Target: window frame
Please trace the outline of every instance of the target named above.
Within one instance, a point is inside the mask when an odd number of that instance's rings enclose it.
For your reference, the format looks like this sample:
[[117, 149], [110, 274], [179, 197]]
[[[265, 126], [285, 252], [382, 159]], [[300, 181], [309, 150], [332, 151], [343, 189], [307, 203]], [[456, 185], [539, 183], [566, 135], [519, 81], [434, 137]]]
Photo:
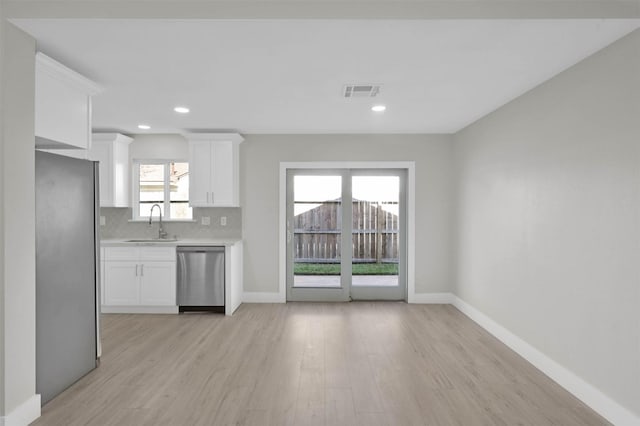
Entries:
[[[132, 162], [132, 220], [137, 221], [148, 220], [149, 216], [140, 216], [140, 165], [164, 165], [164, 174], [163, 178], [164, 186], [163, 215], [162, 217], [163, 221], [193, 221], [193, 210], [191, 211], [192, 215], [188, 218], [171, 218], [170, 163], [185, 163], [189, 164], [189, 160], [179, 159], [134, 159]], [[189, 167], [189, 178], [191, 171]], [[189, 186], [192, 183], [189, 179]], [[190, 206], [190, 199], [187, 201]]]

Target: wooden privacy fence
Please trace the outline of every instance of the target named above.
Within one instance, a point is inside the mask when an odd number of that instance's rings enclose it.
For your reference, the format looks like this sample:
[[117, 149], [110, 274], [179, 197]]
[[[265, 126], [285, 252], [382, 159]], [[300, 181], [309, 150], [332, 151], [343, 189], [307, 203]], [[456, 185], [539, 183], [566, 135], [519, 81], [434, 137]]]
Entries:
[[[399, 225], [398, 216], [386, 210], [384, 206], [397, 206], [398, 202], [387, 202], [383, 203], [354, 200], [352, 207], [352, 254], [353, 262], [370, 263], [396, 263], [399, 257], [398, 253]], [[323, 263], [336, 263], [340, 261], [342, 248], [340, 244], [341, 230], [342, 204], [340, 200], [325, 201], [319, 206], [294, 216], [294, 256], [296, 262]], [[305, 204], [296, 201], [296, 206]]]

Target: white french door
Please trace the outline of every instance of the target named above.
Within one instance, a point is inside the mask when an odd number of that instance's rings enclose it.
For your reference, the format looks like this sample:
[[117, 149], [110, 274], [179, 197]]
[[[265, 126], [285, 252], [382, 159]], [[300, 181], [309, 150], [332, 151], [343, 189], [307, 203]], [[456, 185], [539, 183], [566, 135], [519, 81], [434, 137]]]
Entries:
[[406, 294], [406, 170], [351, 170], [351, 224], [352, 244], [350, 292], [351, 300], [406, 300]]
[[400, 300], [406, 299], [406, 169], [288, 169], [286, 177], [287, 275], [287, 300], [296, 301]]

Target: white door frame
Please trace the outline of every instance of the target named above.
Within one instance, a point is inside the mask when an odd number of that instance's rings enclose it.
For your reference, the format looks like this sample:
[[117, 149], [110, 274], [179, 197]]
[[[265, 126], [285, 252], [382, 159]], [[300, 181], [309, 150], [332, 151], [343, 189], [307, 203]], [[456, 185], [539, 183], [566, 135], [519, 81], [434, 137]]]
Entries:
[[410, 161], [390, 162], [379, 161], [367, 162], [336, 162], [281, 162], [279, 177], [279, 284], [278, 301], [286, 304], [286, 235], [287, 231], [286, 224], [286, 178], [288, 169], [407, 169], [407, 175], [407, 255], [407, 301], [412, 304], [415, 300], [415, 162]]

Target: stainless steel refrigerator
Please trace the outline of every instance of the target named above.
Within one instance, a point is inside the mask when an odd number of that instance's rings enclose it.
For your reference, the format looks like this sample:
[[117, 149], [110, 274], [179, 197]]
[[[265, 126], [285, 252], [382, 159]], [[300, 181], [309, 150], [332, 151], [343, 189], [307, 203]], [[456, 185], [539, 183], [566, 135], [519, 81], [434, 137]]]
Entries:
[[44, 152], [36, 151], [35, 174], [36, 200], [36, 388], [43, 405], [96, 367], [98, 354], [99, 272], [99, 208], [97, 163]]

